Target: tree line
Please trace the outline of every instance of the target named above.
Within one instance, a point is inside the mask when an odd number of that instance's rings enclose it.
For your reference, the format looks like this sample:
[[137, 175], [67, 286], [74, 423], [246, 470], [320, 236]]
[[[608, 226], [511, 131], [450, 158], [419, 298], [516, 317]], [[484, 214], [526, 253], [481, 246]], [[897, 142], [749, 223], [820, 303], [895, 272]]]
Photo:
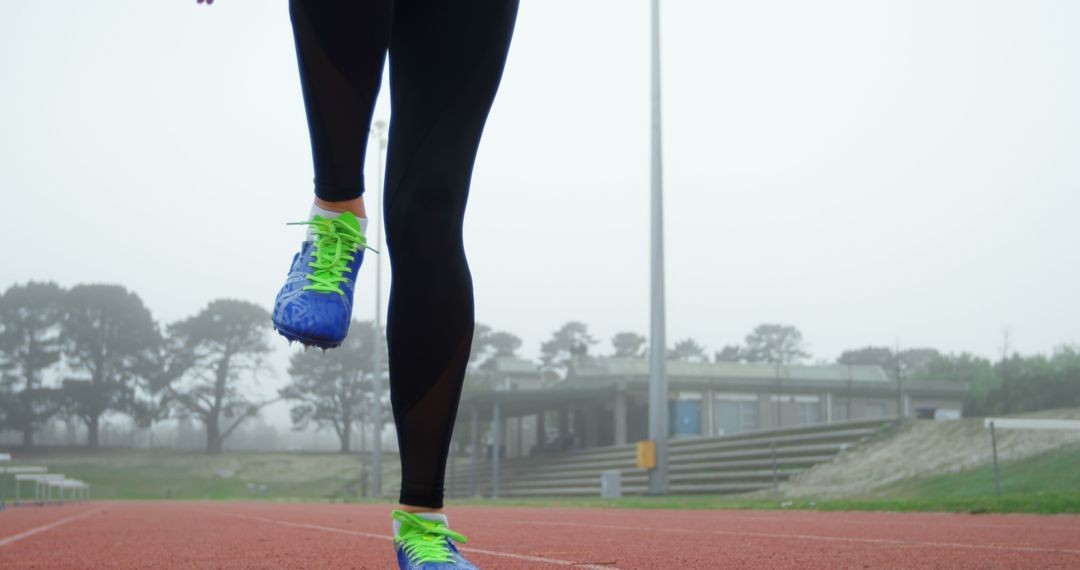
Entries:
[[170, 419], [191, 419], [204, 427], [207, 453], [220, 453], [227, 439], [246, 421], [272, 402], [289, 401], [294, 428], [332, 429], [340, 439], [342, 452], [350, 450], [355, 427], [365, 428], [376, 373], [372, 370], [375, 330], [372, 322], [353, 322], [344, 345], [332, 351], [306, 350], [291, 354], [288, 369], [290, 382], [271, 397], [256, 398], [259, 377], [273, 372], [266, 359], [280, 339], [272, 335], [269, 312], [256, 304], [236, 299], [214, 299], [193, 316], [168, 324], [157, 323], [138, 295], [118, 285], [86, 284], [65, 289], [54, 283], [32, 282], [12, 286], [0, 295], [0, 429], [21, 432], [23, 447], [34, 445], [34, 433], [55, 418], [77, 419], [86, 427], [86, 446], [97, 448], [103, 417], [115, 413], [130, 418], [137, 429], [152, 429], [155, 423]]
[[[727, 345], [710, 356], [704, 345], [692, 338], [685, 338], [666, 348], [666, 353], [669, 360], [689, 362], [721, 362], [787, 364], [797, 363], [811, 357], [801, 332], [796, 326], [774, 323], [762, 323], [746, 335], [742, 344]], [[611, 339], [612, 350], [608, 352], [596, 351], [598, 340], [590, 334], [585, 323], [572, 321], [565, 324], [553, 333], [552, 337], [541, 344], [541, 360], [544, 366], [562, 373], [567, 372], [575, 359], [588, 359], [594, 356], [608, 356], [620, 358], [647, 358], [649, 351], [647, 337], [632, 331], [617, 332]]]
[[[0, 295], [0, 429], [21, 432], [23, 446], [33, 446], [34, 432], [56, 417], [75, 418], [86, 426], [88, 447], [97, 447], [102, 418], [108, 414], [124, 414], [143, 430], [169, 418], [192, 418], [205, 428], [207, 453], [219, 453], [228, 437], [246, 420], [274, 401], [288, 400], [294, 428], [333, 429], [344, 452], [350, 450], [356, 428], [372, 428], [378, 438], [383, 428], [369, 425], [374, 382], [386, 374], [384, 352], [382, 370], [372, 370], [376, 330], [372, 322], [355, 321], [343, 346], [331, 351], [301, 351], [291, 354], [288, 371], [290, 382], [272, 397], [254, 398], [252, 386], [270, 368], [265, 359], [273, 350], [269, 313], [257, 304], [233, 299], [216, 299], [190, 317], [168, 324], [157, 323], [138, 295], [118, 285], [84, 284], [65, 289], [54, 283], [32, 282], [12, 286]], [[893, 380], [962, 381], [971, 385], [963, 411], [969, 415], [1019, 412], [1080, 404], [1080, 351], [1064, 346], [1050, 355], [1023, 356], [1004, 352], [998, 362], [967, 353], [945, 354], [931, 348], [898, 349], [872, 346], [844, 351], [834, 362], [841, 365], [880, 365]], [[766, 323], [753, 328], [739, 344], [726, 345], [711, 354], [692, 337], [680, 340], [666, 350], [669, 359], [681, 361], [792, 364], [812, 358], [800, 330], [792, 325]], [[610, 351], [601, 351], [585, 323], [571, 320], [540, 345], [541, 368], [563, 379], [574, 362], [601, 356], [645, 359], [648, 353], [647, 337], [628, 330], [613, 334]], [[515, 334], [477, 323], [469, 363], [471, 388], [489, 388], [490, 375], [483, 374], [499, 357], [516, 356], [523, 343]]]
[[[1013, 355], [997, 363], [968, 353], [947, 354], [931, 348], [912, 348], [901, 350], [877, 345], [844, 351], [833, 363], [843, 365], [879, 365], [892, 380], [907, 381], [964, 382], [971, 386], [965, 405], [965, 414], [1010, 413], [1059, 406], [1080, 405], [1080, 357], [1075, 349], [1061, 348], [1050, 357]], [[297, 426], [331, 427], [340, 438], [343, 450], [347, 449], [353, 420], [366, 419], [358, 425], [365, 426], [371, 395], [373, 328], [371, 322], [355, 323], [344, 346], [328, 353], [303, 352], [294, 354], [289, 368], [293, 384], [281, 391], [282, 396], [296, 400], [291, 414]], [[648, 352], [647, 338], [629, 330], [612, 335], [610, 352], [597, 350], [598, 341], [583, 322], [571, 321], [558, 328], [540, 347], [541, 367], [565, 378], [574, 361], [601, 356], [646, 359]], [[712, 354], [711, 362], [759, 363], [781, 365], [803, 362], [811, 358], [801, 331], [796, 326], [766, 322], [753, 328], [739, 344], [727, 345]], [[491, 389], [492, 376], [482, 372], [490, 370], [498, 357], [516, 357], [524, 342], [517, 335], [477, 322], [472, 343], [467, 389]], [[667, 349], [668, 359], [689, 362], [710, 362], [705, 345], [686, 337]]]
[[[269, 314], [265, 309], [245, 301], [222, 299], [213, 301], [193, 316], [164, 326], [156, 322], [138, 295], [118, 285], [86, 284], [64, 289], [54, 283], [32, 282], [12, 286], [0, 296], [0, 428], [22, 432], [23, 446], [32, 446], [34, 432], [56, 416], [76, 418], [86, 426], [88, 447], [98, 447], [102, 418], [111, 412], [126, 415], [141, 429], [170, 417], [188, 417], [205, 426], [208, 452], [215, 453], [242, 422], [273, 400], [252, 400], [241, 384], [266, 368], [265, 357], [273, 350], [269, 342]], [[60, 382], [45, 382], [49, 373]]]
[[[973, 416], [1026, 412], [1059, 407], [1080, 406], [1080, 351], [1074, 346], [1062, 345], [1048, 355], [1024, 355], [1009, 351], [1007, 338], [1001, 357], [995, 360], [966, 352], [946, 353], [930, 347], [899, 348], [874, 346], [845, 350], [832, 363], [844, 365], [877, 365], [894, 381], [963, 382], [970, 386], [964, 402], [963, 414]], [[666, 351], [669, 360], [689, 362], [711, 362], [756, 363], [783, 365], [804, 362], [812, 358], [801, 331], [795, 326], [778, 323], [763, 323], [753, 328], [744, 338], [742, 343], [726, 345], [713, 352], [711, 360], [704, 345], [692, 338], [681, 339]], [[544, 365], [565, 375], [574, 360], [602, 356], [645, 359], [648, 354], [647, 337], [631, 331], [618, 332], [610, 339], [611, 351], [597, 351], [598, 340], [590, 334], [586, 324], [572, 321], [559, 328], [541, 347], [541, 360]]]

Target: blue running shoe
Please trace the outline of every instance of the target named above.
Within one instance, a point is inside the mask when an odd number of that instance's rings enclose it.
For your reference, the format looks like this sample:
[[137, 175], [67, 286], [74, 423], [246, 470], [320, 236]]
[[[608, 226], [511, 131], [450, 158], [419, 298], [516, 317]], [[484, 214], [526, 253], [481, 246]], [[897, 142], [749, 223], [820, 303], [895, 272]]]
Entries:
[[414, 514], [398, 510], [392, 512], [392, 518], [400, 523], [400, 528], [394, 542], [400, 570], [478, 570], [478, 568], [466, 560], [459, 552], [452, 541], [466, 543], [466, 537], [449, 529], [443, 523], [422, 518]]
[[349, 211], [329, 220], [316, 214], [311, 221], [291, 223], [294, 225], [311, 225], [316, 238], [303, 243], [300, 251], [295, 255], [286, 281], [276, 298], [272, 319], [274, 329], [291, 342], [298, 341], [305, 345], [327, 349], [339, 346], [346, 336], [350, 325], [356, 275], [362, 262], [366, 241], [357, 218]]

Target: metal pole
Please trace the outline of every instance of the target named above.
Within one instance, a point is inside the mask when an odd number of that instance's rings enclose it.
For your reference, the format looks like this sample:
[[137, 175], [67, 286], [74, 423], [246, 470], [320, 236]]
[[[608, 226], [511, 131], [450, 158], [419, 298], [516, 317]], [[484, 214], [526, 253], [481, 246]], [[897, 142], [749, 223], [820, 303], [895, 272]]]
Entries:
[[383, 171], [385, 160], [385, 150], [387, 146], [386, 133], [387, 123], [379, 119], [374, 124], [372, 135], [378, 139], [379, 160], [376, 168], [379, 202], [375, 217], [377, 224], [375, 232], [377, 245], [376, 249], [381, 253], [375, 257], [376, 274], [373, 348], [373, 395], [372, 418], [373, 423], [372, 470], [372, 478], [373, 496], [378, 497], [382, 496], [382, 441], [381, 437], [383, 424], [382, 419], [382, 371], [382, 308], [381, 293], [382, 273], [381, 252], [383, 251], [382, 238], [382, 220], [383, 200], [385, 195]]
[[771, 458], [771, 462], [773, 485], [774, 489], [778, 488], [778, 472], [776, 458], [775, 440], [770, 443]]
[[895, 351], [896, 370], [897, 404], [897, 418], [904, 418], [903, 407], [902, 376], [902, 366], [899, 340], [897, 339]]
[[500, 405], [497, 400], [493, 406], [493, 430], [492, 471], [491, 498], [496, 500], [499, 496], [500, 468], [499, 452], [502, 441], [502, 420], [500, 412]]
[[776, 425], [778, 428], [783, 427], [783, 412], [782, 381], [780, 373], [780, 363], [776, 363], [775, 371], [776, 381], [776, 403], [777, 401], [776, 410]]
[[897, 380], [897, 417], [902, 418], [906, 417], [904, 406], [903, 390], [902, 381], [902, 377], [898, 375]]
[[847, 408], [846, 413], [846, 420], [850, 422], [853, 418], [853, 376], [852, 365], [849, 361], [848, 366], [848, 369], [847, 402], [846, 403]]
[[668, 491], [668, 389], [666, 373], [665, 308], [663, 248], [662, 177], [659, 34], [659, 0], [651, 0], [651, 254], [650, 351], [649, 422], [649, 437], [655, 444], [655, 466], [649, 473], [649, 495], [666, 495]]
[[1001, 496], [1001, 480], [997, 449], [996, 440], [996, 435], [994, 422], [990, 421], [989, 425], [991, 437], [994, 469], [995, 481], [995, 490], [997, 498]]

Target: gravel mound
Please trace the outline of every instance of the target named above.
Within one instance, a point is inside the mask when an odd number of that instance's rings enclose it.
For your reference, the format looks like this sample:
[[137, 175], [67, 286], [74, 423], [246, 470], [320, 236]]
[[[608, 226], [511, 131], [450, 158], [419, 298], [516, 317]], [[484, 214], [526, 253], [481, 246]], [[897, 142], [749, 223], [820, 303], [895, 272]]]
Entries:
[[[809, 497], [832, 498], [866, 495], [883, 486], [905, 479], [966, 470], [992, 463], [991, 436], [981, 417], [946, 421], [907, 421], [839, 455], [831, 462], [817, 465], [781, 485], [778, 493], [788, 497]], [[1063, 446], [1080, 443], [1080, 431], [1005, 430], [997, 429], [999, 460], [1004, 461], [1020, 459], [1050, 451]], [[1080, 408], [1013, 415], [1008, 417], [1080, 419]]]

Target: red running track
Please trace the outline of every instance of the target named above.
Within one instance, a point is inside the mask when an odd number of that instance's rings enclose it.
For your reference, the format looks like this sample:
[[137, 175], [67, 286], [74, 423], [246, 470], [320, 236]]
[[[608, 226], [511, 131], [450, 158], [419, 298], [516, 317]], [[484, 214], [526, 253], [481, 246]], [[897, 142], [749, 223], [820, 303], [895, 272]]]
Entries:
[[[685, 569], [690, 568], [945, 568], [1080, 568], [1080, 516], [916, 514], [890, 513], [827, 513], [803, 511], [689, 511], [456, 507], [451, 512], [452, 526], [471, 537], [464, 550], [482, 569], [553, 568]], [[172, 502], [113, 502], [41, 507], [14, 507], [0, 513], [0, 568], [76, 569], [95, 568], [310, 568], [331, 569], [394, 568], [388, 506], [370, 505]]]

